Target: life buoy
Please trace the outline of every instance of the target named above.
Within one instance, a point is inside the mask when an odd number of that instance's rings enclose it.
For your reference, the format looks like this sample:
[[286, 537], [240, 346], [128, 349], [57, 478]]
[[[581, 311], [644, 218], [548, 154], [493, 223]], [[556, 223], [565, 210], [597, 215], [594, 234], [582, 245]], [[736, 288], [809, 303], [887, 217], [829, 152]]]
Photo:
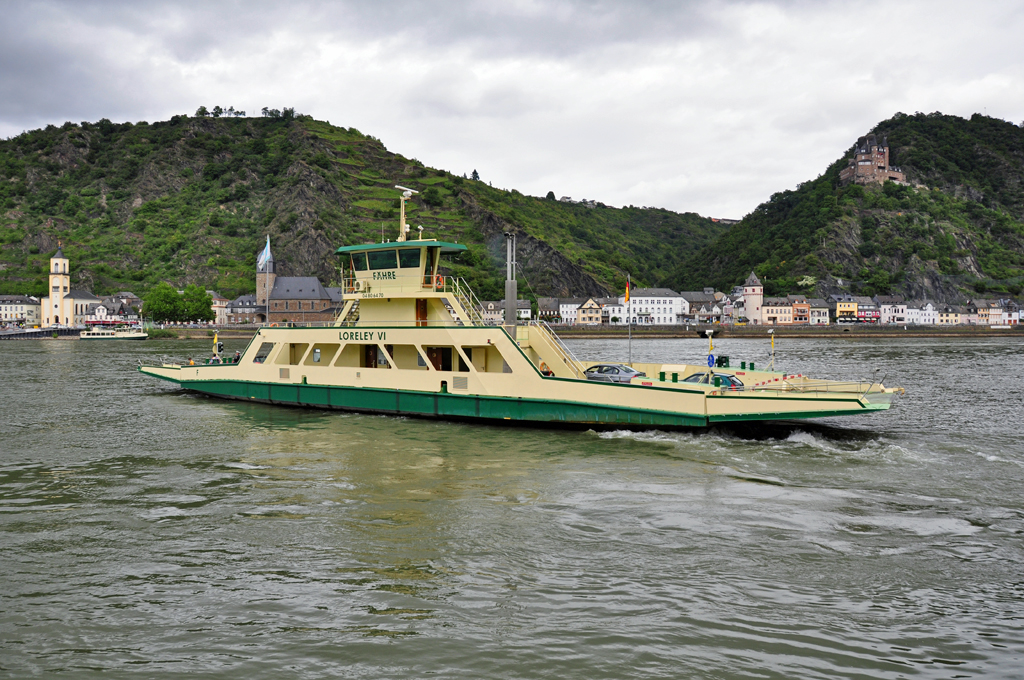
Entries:
[[436, 275], [435, 285], [437, 289], [443, 289], [444, 287], [444, 277], [440, 275]]
[[547, 375], [550, 373], [549, 368], [546, 363], [542, 361], [539, 366], [540, 370], [543, 374]]

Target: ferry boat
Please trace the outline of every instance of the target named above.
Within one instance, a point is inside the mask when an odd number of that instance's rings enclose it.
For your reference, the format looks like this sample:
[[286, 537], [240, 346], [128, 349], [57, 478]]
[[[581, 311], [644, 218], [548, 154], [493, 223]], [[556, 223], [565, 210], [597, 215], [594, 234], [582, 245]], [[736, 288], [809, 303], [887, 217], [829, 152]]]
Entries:
[[316, 327], [260, 327], [237, 362], [206, 365], [140, 365], [138, 370], [191, 391], [238, 400], [371, 413], [508, 423], [558, 424], [610, 428], [696, 428], [733, 421], [782, 420], [865, 414], [886, 410], [903, 389], [871, 381], [845, 382], [818, 379], [746, 366], [735, 367], [709, 353], [708, 365], [636, 363], [620, 382], [598, 380], [594, 369], [610, 363], [580, 361], [544, 321], [515, 321], [514, 247], [510, 240], [505, 325], [490, 325], [484, 320], [481, 305], [463, 279], [440, 275], [441, 256], [466, 251], [465, 245], [429, 239], [409, 240], [403, 212], [397, 241], [337, 248], [347, 274], [343, 282], [343, 308], [333, 324]]
[[130, 328], [112, 329], [101, 328], [82, 331], [79, 336], [81, 340], [144, 340], [148, 338], [148, 333], [138, 328]]

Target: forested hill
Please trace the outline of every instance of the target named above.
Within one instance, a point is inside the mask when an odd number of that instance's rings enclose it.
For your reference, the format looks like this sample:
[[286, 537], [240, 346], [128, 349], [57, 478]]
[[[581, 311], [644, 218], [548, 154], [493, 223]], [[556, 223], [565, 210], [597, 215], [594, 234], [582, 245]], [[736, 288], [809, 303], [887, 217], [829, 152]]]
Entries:
[[839, 173], [853, 153], [853, 147], [818, 178], [773, 196], [663, 280], [685, 288], [711, 284], [728, 291], [754, 270], [764, 282], [767, 294], [853, 292], [857, 294], [896, 293], [951, 302], [982, 294], [1019, 294], [1024, 280], [1024, 129], [1007, 122], [975, 114], [969, 120], [936, 113], [897, 116], [878, 124], [872, 132], [888, 138], [892, 164], [904, 170], [910, 185], [839, 186]]
[[408, 205], [408, 222], [423, 226], [425, 235], [467, 244], [470, 250], [447, 264], [451, 272], [468, 278], [482, 299], [501, 297], [504, 254], [502, 233], [510, 229], [519, 233], [519, 261], [526, 278], [519, 290], [528, 295], [589, 295], [622, 288], [626, 271], [639, 283], [654, 284], [679, 268], [685, 253], [722, 233], [708, 218], [662, 210], [565, 203], [498, 189], [390, 152], [375, 138], [351, 128], [339, 127], [285, 110], [260, 117], [175, 116], [167, 122], [115, 124], [109, 121], [51, 126], [0, 142], [0, 293], [45, 294], [47, 261], [61, 239], [73, 269], [73, 285], [101, 294], [128, 289], [140, 295], [162, 280], [181, 287], [194, 282], [230, 297], [254, 290], [254, 262], [267, 233], [282, 275], [318, 275], [326, 284], [338, 279], [336, 247], [378, 241], [398, 235], [397, 183], [421, 191]]

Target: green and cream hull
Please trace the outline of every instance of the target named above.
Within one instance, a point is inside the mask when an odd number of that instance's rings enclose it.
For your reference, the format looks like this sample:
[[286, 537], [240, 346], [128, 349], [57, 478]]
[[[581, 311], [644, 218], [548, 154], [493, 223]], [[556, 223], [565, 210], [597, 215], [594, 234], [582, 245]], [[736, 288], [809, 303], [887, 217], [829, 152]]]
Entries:
[[[471, 420], [639, 428], [703, 427], [719, 422], [798, 419], [861, 414], [887, 409], [900, 390], [867, 383], [836, 383], [774, 373], [715, 369], [719, 373], [735, 373], [746, 385], [740, 391], [680, 381], [688, 375], [707, 369], [685, 365], [634, 365], [651, 376], [625, 385], [588, 381], [581, 376], [583, 368], [542, 325], [519, 327], [514, 339], [503, 328], [490, 326], [381, 327], [265, 328], [259, 331], [237, 364], [190, 366], [172, 364], [139, 367], [143, 373], [179, 384], [184, 389], [230, 399], [361, 412]], [[448, 351], [447, 365], [437, 357]], [[254, 361], [265, 350], [261, 362]]]

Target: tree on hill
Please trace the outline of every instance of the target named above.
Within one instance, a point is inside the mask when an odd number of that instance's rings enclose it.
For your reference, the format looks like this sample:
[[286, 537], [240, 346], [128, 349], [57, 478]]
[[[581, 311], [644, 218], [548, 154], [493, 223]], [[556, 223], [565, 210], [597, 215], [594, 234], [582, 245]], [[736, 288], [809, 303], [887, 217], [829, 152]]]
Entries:
[[475, 169], [474, 169], [471, 174], [470, 179], [477, 181], [479, 181], [480, 177], [479, 172]]
[[427, 188], [423, 193], [421, 197], [424, 203], [433, 207], [438, 207], [443, 205], [443, 198], [437, 188], [432, 186]]
[[145, 296], [143, 306], [144, 314], [156, 322], [179, 321], [183, 319], [185, 307], [182, 299], [174, 288], [165, 282], [161, 282], [152, 288]]
[[191, 321], [212, 321], [216, 318], [212, 308], [212, 296], [206, 290], [195, 284], [190, 284], [184, 289], [182, 300], [184, 320]]

